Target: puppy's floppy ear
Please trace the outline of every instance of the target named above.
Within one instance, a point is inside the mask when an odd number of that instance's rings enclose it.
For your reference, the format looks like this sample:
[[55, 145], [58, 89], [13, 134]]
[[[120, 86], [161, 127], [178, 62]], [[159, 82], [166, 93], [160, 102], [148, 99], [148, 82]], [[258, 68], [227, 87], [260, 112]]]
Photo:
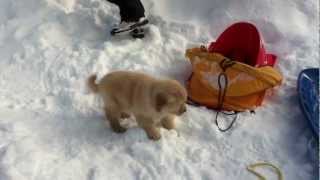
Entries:
[[158, 93], [156, 96], [155, 101], [155, 107], [156, 111], [160, 112], [162, 110], [163, 106], [165, 106], [168, 102], [168, 98], [166, 94], [162, 93]]

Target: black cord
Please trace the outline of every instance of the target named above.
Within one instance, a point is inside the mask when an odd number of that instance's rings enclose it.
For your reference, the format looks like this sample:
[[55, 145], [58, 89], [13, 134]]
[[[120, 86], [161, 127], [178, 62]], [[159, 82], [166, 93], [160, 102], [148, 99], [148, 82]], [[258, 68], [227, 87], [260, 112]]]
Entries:
[[[229, 130], [233, 125], [238, 117], [238, 112], [230, 113], [222, 112], [223, 107], [223, 103], [227, 92], [228, 82], [228, 78], [225, 72], [227, 69], [228, 68], [235, 64], [236, 63], [232, 61], [227, 59], [225, 59], [220, 62], [220, 67], [222, 68], [223, 72], [219, 74], [218, 78], [218, 82], [219, 90], [218, 97], [217, 112], [215, 118], [215, 122], [218, 128], [221, 132], [225, 132]], [[218, 119], [219, 113], [221, 112], [226, 115], [235, 115], [232, 121], [228, 126], [227, 128], [223, 129], [219, 126]], [[224, 79], [224, 83], [223, 92], [222, 90], [222, 76]]]
[[218, 120], [218, 116], [220, 112], [219, 110], [216, 114], [216, 121], [215, 122], [218, 128], [221, 132], [225, 132], [232, 128], [233, 124], [234, 124], [238, 117], [238, 112], [233, 113], [235, 114], [235, 115], [232, 121], [229, 125], [227, 125], [229, 126], [224, 129], [222, 129], [219, 125]]
[[[228, 84], [228, 78], [225, 72], [227, 69], [236, 63], [231, 60], [227, 59], [223, 59], [219, 64], [223, 72], [219, 74], [218, 78], [218, 82], [219, 90], [218, 99], [217, 108], [212, 108], [215, 109], [217, 112], [215, 118], [215, 122], [218, 128], [221, 132], [225, 132], [229, 130], [233, 125], [237, 119], [238, 117], [238, 113], [240, 112], [235, 111], [231, 113], [225, 112], [221, 109], [223, 109], [223, 104], [225, 96], [226, 96]], [[227, 128], [223, 129], [219, 126], [218, 117], [220, 113], [222, 113], [228, 116], [233, 115], [235, 115], [232, 121], [228, 126]], [[201, 106], [201, 105], [192, 100], [189, 96], [188, 99], [187, 104], [195, 106]], [[225, 85], [223, 91], [222, 90], [222, 76], [224, 79]], [[192, 74], [189, 79], [189, 82], [192, 76]]]

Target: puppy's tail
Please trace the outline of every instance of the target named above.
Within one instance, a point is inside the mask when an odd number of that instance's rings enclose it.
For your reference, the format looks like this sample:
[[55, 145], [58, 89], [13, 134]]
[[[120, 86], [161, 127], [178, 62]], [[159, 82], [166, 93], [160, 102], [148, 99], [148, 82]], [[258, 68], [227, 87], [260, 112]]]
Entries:
[[97, 79], [97, 75], [93, 74], [95, 75], [88, 76], [90, 77], [87, 79], [87, 85], [92, 92], [97, 93], [98, 91], [98, 84], [95, 83], [96, 79]]

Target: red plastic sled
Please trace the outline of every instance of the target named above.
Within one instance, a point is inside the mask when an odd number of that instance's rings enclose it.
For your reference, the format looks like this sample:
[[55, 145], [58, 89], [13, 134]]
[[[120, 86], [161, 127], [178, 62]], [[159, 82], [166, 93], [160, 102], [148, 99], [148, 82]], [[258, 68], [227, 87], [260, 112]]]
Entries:
[[255, 67], [268, 66], [272, 66], [275, 64], [277, 57], [272, 54], [267, 54], [265, 49], [263, 43], [262, 39], [256, 27], [252, 24], [245, 22], [240, 22], [232, 25], [223, 32], [218, 38], [216, 42], [212, 42], [209, 46], [208, 51], [213, 52], [219, 53], [231, 59], [239, 61]]

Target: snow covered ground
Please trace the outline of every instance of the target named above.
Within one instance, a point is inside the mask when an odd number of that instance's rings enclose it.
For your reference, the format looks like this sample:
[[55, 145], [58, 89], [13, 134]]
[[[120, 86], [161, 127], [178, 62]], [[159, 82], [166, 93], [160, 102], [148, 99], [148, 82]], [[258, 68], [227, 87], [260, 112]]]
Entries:
[[[118, 10], [115, 6], [102, 0], [0, 0], [0, 175], [1, 180], [58, 180], [155, 179], [253, 180], [257, 178], [246, 170], [247, 165], [262, 161], [270, 162], [282, 169], [286, 180], [315, 180], [318, 175], [318, 163], [312, 161], [306, 147], [312, 135], [298, 106], [296, 87], [297, 74], [305, 67], [319, 67], [319, 1], [311, 0], [255, 0], [143, 0], [151, 24], [146, 38], [141, 40], [124, 37], [110, 37], [109, 32], [113, 24], [119, 21]], [[188, 106], [188, 112], [180, 119], [177, 130], [162, 130], [162, 139], [157, 142], [149, 141], [141, 129], [134, 127], [121, 135], [113, 133], [109, 127], [105, 126], [101, 100], [88, 92], [85, 86], [85, 79], [94, 72], [98, 72], [99, 77], [110, 71], [121, 69], [146, 72], [161, 77], [169, 77], [184, 81], [190, 73], [190, 66], [183, 55], [187, 48], [206, 44], [215, 39], [227, 26], [238, 21], [247, 21], [255, 23], [264, 37], [267, 49], [280, 57], [276, 66], [284, 76], [284, 81], [281, 87], [277, 88], [272, 96], [267, 97], [265, 104], [256, 111], [256, 116], [243, 112], [232, 130], [226, 133], [219, 132], [213, 121], [215, 112], [204, 108]], [[261, 170], [271, 179], [277, 179], [271, 171]]]

